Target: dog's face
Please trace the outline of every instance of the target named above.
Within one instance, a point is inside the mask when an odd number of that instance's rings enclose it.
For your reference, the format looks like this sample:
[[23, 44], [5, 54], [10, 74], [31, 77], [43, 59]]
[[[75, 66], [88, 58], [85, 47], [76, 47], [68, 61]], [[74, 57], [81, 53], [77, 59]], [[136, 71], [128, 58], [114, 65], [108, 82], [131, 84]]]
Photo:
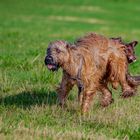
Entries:
[[128, 63], [131, 63], [136, 61], [136, 58], [134, 49], [138, 42], [136, 41], [132, 41], [134, 42], [131, 42], [127, 44], [125, 44], [126, 46], [126, 50], [125, 48], [127, 59], [128, 59]]
[[136, 45], [139, 43], [137, 41], [133, 41], [129, 43], [125, 43], [123, 42], [121, 37], [117, 37], [119, 38], [109, 38], [120, 43], [126, 46], [125, 48], [126, 56], [129, 64], [130, 63], [131, 63], [136, 61], [135, 50], [134, 50]]
[[68, 51], [67, 49], [68, 43], [64, 41], [58, 40], [60, 41], [55, 41], [50, 43], [47, 50], [47, 56], [45, 58], [45, 63], [48, 69], [54, 71], [58, 70], [61, 65], [63, 65], [64, 62], [68, 55]]

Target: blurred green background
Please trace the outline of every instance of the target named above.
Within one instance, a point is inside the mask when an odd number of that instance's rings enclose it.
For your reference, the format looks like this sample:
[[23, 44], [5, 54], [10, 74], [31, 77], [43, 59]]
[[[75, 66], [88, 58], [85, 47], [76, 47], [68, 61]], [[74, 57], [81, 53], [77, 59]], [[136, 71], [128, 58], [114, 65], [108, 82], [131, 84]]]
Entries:
[[[48, 43], [53, 40], [62, 39], [72, 42], [77, 38], [88, 32], [95, 32], [110, 37], [122, 37], [125, 42], [129, 42], [135, 40], [140, 41], [140, 0], [134, 0], [63, 0], [0, 0], [0, 138], [3, 139], [55, 139], [98, 139], [129, 139], [140, 140], [140, 108], [139, 110], [140, 102], [139, 89], [136, 96], [126, 100], [120, 98], [120, 90], [116, 91], [112, 90], [115, 102], [107, 108], [101, 108], [99, 100], [100, 96], [95, 97], [89, 116], [86, 119], [79, 115], [79, 106], [77, 100], [77, 89], [75, 88], [72, 90], [67, 102], [67, 107], [63, 110], [57, 106], [57, 96], [55, 89], [61, 80], [62, 73], [60, 69], [58, 73], [49, 72], [44, 65], [44, 59]], [[135, 49], [137, 57], [137, 61], [129, 66], [129, 70], [132, 75], [140, 74], [140, 45], [138, 44]]]

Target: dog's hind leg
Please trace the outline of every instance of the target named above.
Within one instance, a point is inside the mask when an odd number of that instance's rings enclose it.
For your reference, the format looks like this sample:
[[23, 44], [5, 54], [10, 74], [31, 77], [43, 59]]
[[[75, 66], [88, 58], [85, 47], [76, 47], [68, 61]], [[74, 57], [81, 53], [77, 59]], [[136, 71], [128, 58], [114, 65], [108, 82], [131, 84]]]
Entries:
[[117, 80], [120, 84], [122, 89], [122, 97], [126, 98], [134, 95], [135, 93], [134, 87], [133, 89], [129, 84], [127, 80], [127, 75], [126, 77], [127, 71], [127, 67], [128, 67], [125, 61], [124, 61], [125, 59], [124, 58], [114, 57], [114, 60], [113, 58], [110, 64], [111, 73], [110, 76], [111, 82], [115, 82], [113, 81], [117, 82]]

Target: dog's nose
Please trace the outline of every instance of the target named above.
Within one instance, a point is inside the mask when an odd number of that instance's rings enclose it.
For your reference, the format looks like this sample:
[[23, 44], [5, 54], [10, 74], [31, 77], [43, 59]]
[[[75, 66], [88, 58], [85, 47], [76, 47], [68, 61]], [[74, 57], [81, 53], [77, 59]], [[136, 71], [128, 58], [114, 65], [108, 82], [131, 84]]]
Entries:
[[46, 66], [47, 64], [51, 64], [53, 61], [52, 57], [51, 56], [47, 56], [46, 58], [45, 56], [45, 62]]

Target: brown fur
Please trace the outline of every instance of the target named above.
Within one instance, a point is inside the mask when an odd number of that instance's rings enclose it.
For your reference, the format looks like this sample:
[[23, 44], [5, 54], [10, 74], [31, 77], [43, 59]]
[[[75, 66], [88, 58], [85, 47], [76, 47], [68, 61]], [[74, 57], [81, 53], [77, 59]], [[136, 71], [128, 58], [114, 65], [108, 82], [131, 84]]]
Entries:
[[[60, 43], [54, 42], [50, 44], [48, 49], [50, 50], [46, 57], [45, 62], [49, 69], [50, 69], [54, 66], [53, 62], [54, 63], [60, 66], [63, 70], [63, 76], [61, 84], [59, 89], [58, 90], [58, 94], [61, 106], [62, 105], [64, 105], [66, 97], [73, 86], [75, 83], [79, 87], [80, 84], [81, 86], [81, 93], [79, 99], [81, 102], [81, 108], [82, 112], [87, 112], [89, 109], [92, 100], [97, 90], [101, 90], [103, 93], [103, 97], [102, 102], [105, 106], [106, 105], [110, 104], [112, 101], [112, 97], [111, 93], [108, 88], [107, 85], [108, 82], [115, 83], [120, 83], [122, 88], [123, 94], [124, 96], [134, 94], [134, 90], [133, 89], [128, 83], [126, 79], [127, 67], [128, 64], [126, 56], [124, 51], [125, 47], [126, 46], [116, 41], [111, 40], [103, 36], [95, 34], [96, 33], [91, 33], [77, 40], [73, 46], [67, 45], [56, 45]], [[52, 62], [50, 62], [50, 59], [52, 59]]]
[[[131, 63], [136, 61], [135, 51], [134, 48], [137, 44], [138, 43], [137, 41], [133, 41], [129, 43], [124, 43], [121, 37], [117, 37], [119, 38], [111, 38], [109, 39], [113, 40], [114, 43], [118, 43], [124, 45], [124, 49], [125, 47], [124, 51], [128, 61], [128, 63]], [[140, 80], [139, 76], [135, 77], [136, 76], [131, 76], [128, 74], [127, 73], [128, 77], [127, 75], [127, 80], [129, 84], [130, 85], [134, 88], [132, 89], [136, 89], [139, 84], [140, 84]], [[102, 78], [102, 87], [100, 89], [102, 90], [100, 90], [104, 96], [105, 94], [106, 96], [104, 97], [107, 97], [107, 95], [109, 96], [111, 92], [107, 87], [107, 84], [106, 77], [110, 72], [109, 70], [108, 73], [107, 71], [106, 76], [104, 78], [103, 80]], [[107, 98], [106, 98], [102, 100], [101, 105], [104, 106], [108, 106], [113, 100], [112, 98], [112, 101], [110, 102], [109, 103], [107, 99], [109, 98]], [[117, 89], [117, 88], [119, 84], [119, 82], [115, 81], [113, 81], [112, 84], [113, 88], [116, 89]], [[132, 96], [132, 94], [128, 94], [130, 95], [127, 94], [127, 96], [126, 95], [122, 97], [126, 97]], [[105, 86], [107, 88], [103, 88], [105, 87], [103, 86], [104, 84]], [[108, 71], [109, 69], [109, 68], [108, 66]], [[105, 83], [103, 84], [103, 81]]]
[[[125, 47], [125, 51], [124, 49], [128, 62], [128, 63], [132, 63], [136, 61], [135, 50], [134, 49], [135, 47], [138, 43], [138, 41], [133, 41], [129, 43], [124, 43], [121, 37], [117, 37], [119, 38], [109, 38], [112, 40], [124, 45]], [[134, 88], [136, 88], [138, 84], [136, 86], [136, 83], [139, 83], [139, 80], [136, 78], [132, 76], [129, 76], [131, 75], [127, 73], [128, 77], [127, 75], [127, 80], [128, 80], [130, 85], [133, 85]], [[117, 88], [119, 84], [118, 82], [113, 82], [112, 85], [114, 89], [118, 89]]]
[[125, 45], [125, 51], [128, 62], [129, 63], [135, 62], [136, 61], [135, 50], [134, 49], [135, 47], [138, 43], [138, 41], [133, 41], [129, 43], [125, 43], [122, 39], [123, 38], [119, 37], [117, 38], [109, 38], [112, 40], [120, 43], [124, 45]]

